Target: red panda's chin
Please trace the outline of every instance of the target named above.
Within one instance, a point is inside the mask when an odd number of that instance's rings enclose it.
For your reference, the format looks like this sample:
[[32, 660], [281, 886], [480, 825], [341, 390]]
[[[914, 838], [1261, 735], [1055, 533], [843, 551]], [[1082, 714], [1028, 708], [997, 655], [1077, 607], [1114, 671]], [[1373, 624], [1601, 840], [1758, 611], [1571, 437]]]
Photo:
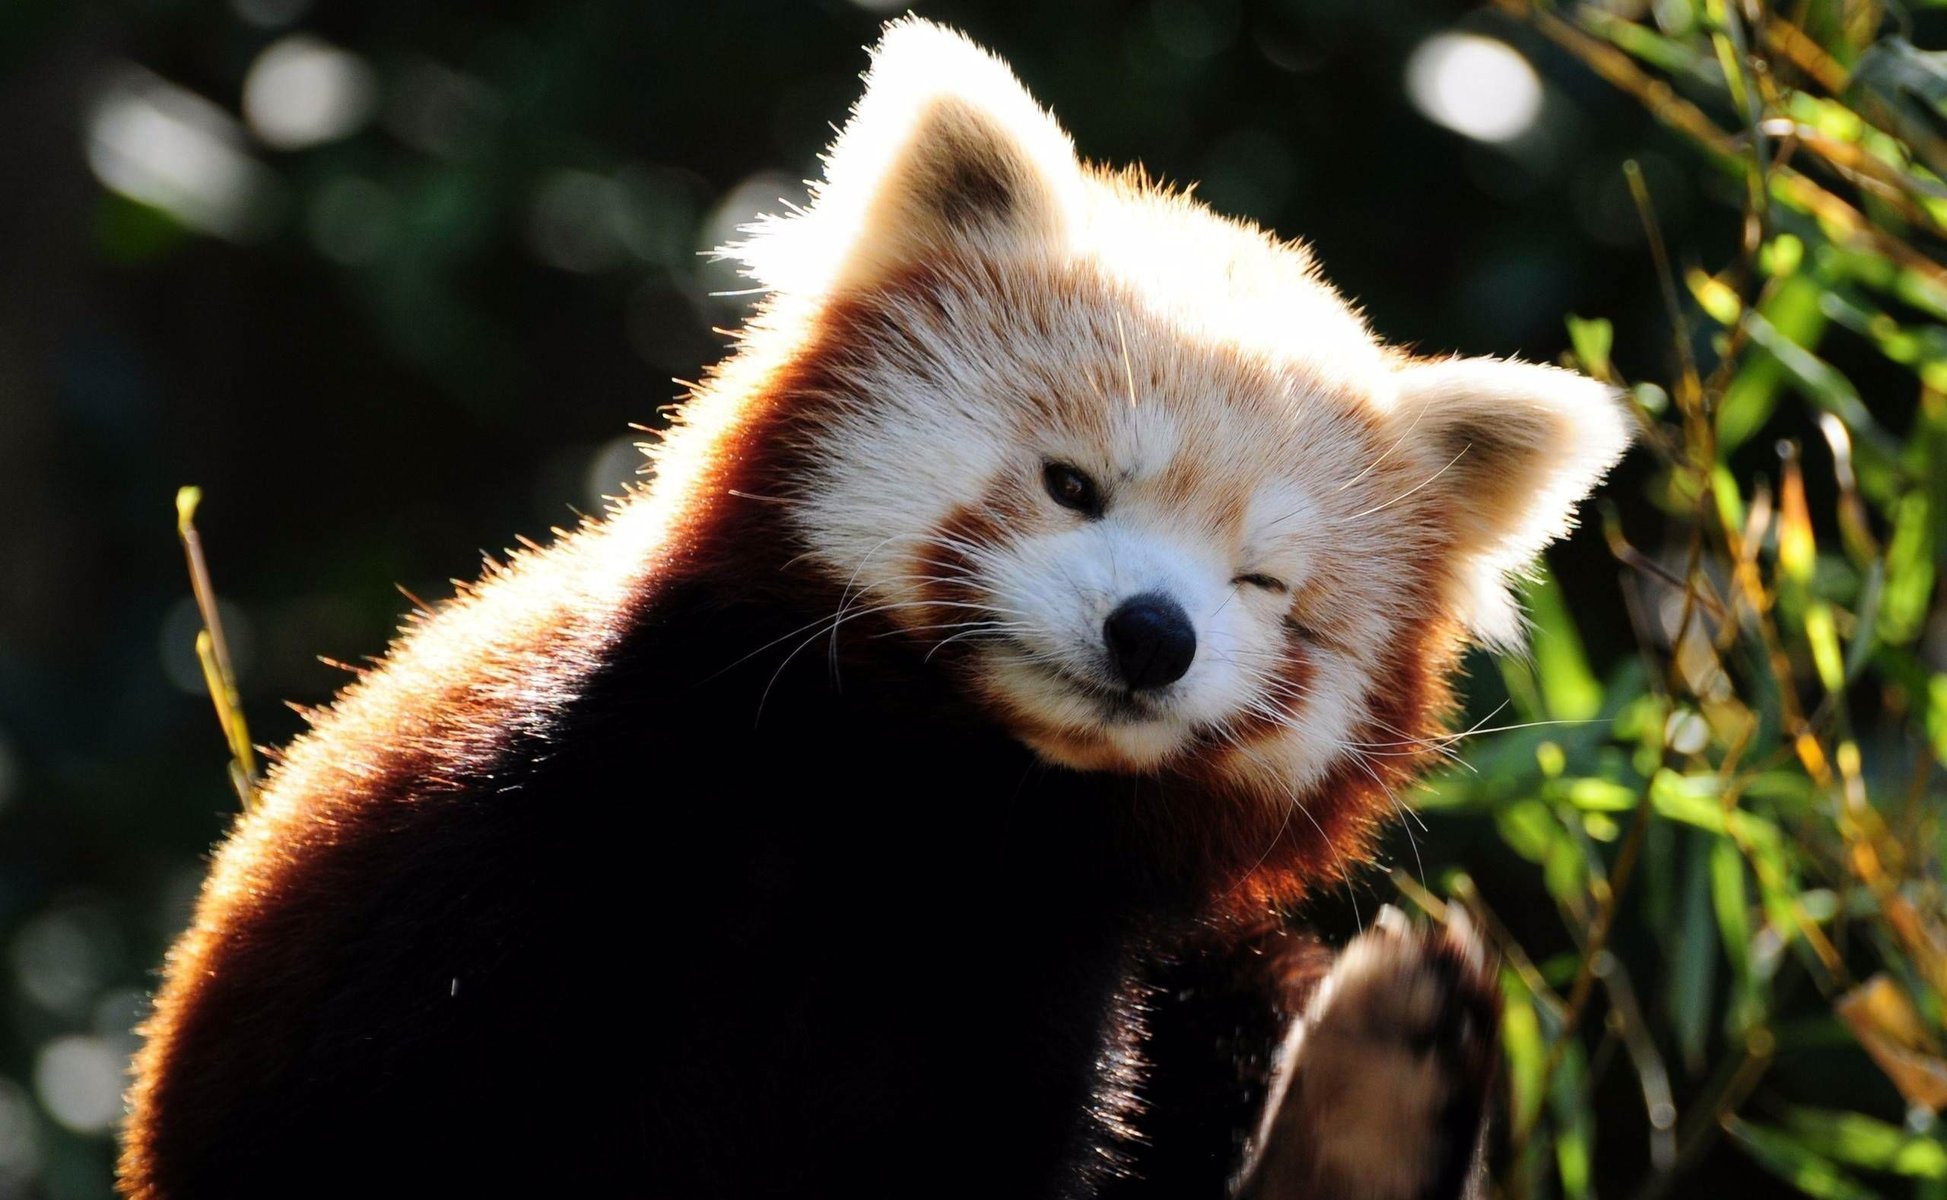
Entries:
[[971, 676], [974, 692], [1015, 736], [1050, 764], [1081, 771], [1138, 774], [1153, 773], [1184, 752], [1195, 740], [1193, 726], [1176, 712], [1170, 700], [1113, 693], [1103, 686], [1044, 664], [988, 657]]
[[1079, 771], [1138, 774], [1155, 771], [1180, 750], [1183, 739], [1171, 728], [1158, 723], [1147, 723], [1140, 726], [1121, 726], [1086, 732], [1070, 730], [1036, 729], [1020, 730], [1020, 736], [1038, 755], [1051, 764]]

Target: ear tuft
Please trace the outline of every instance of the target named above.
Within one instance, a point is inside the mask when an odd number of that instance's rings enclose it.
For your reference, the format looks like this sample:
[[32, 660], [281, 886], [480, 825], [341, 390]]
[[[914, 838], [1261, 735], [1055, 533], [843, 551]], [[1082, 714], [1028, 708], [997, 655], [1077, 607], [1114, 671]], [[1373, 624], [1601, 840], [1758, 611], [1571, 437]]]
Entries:
[[744, 262], [747, 273], [772, 290], [806, 295], [868, 287], [905, 267], [919, 265], [956, 250], [991, 255], [1042, 252], [1060, 243], [1078, 206], [1083, 174], [1067, 136], [1000, 61], [955, 32], [922, 20], [906, 18], [890, 23], [873, 53], [864, 94], [824, 159], [825, 169], [807, 211], [750, 226], [751, 239], [723, 252]]
[[1475, 635], [1490, 644], [1506, 646], [1518, 641], [1519, 615], [1507, 590], [1508, 577], [1527, 568], [1544, 546], [1572, 528], [1576, 506], [1626, 451], [1632, 434], [1617, 390], [1564, 369], [1493, 359], [1452, 359], [1411, 362], [1397, 370], [1397, 400], [1390, 417], [1403, 441], [1429, 470], [1428, 496], [1449, 524], [1458, 558], [1453, 574], [1456, 612]]

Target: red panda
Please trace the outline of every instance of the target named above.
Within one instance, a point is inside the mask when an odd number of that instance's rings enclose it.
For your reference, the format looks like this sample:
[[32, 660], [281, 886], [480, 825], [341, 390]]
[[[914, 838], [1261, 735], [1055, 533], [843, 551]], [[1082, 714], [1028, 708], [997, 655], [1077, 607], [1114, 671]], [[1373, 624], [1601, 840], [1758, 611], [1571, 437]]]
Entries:
[[995, 59], [947, 30], [911, 18], [889, 26], [807, 208], [757, 225], [734, 254], [767, 296], [653, 455], [653, 482], [551, 547], [518, 555], [413, 628], [294, 743], [218, 853], [191, 926], [170, 954], [135, 1070], [119, 1185], [131, 1200], [310, 1195], [894, 1196], [1459, 1197], [1475, 1184], [1495, 1015], [1492, 983], [1465, 931], [1423, 935], [1389, 919], [1336, 960], [1284, 915], [1354, 867], [1441, 730], [1455, 658], [1466, 640], [1508, 641], [1516, 624], [1503, 580], [1553, 538], [1628, 441], [1621, 407], [1606, 388], [1560, 369], [1502, 361], [1415, 357], [1384, 346], [1320, 276], [1309, 253], [1144, 180], [1080, 164], [1067, 136]]

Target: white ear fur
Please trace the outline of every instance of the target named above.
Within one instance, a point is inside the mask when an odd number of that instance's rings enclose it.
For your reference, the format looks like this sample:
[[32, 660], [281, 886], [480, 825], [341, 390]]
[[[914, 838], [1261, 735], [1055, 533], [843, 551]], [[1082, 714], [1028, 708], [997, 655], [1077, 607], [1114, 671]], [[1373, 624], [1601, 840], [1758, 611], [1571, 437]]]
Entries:
[[1078, 206], [1083, 176], [1070, 141], [1053, 118], [1032, 99], [1003, 63], [952, 30], [907, 17], [889, 24], [873, 53], [864, 94], [824, 159], [824, 181], [815, 184], [809, 209], [788, 217], [768, 218], [748, 228], [750, 240], [725, 251], [768, 289], [804, 295], [867, 286], [901, 267], [922, 263], [941, 251], [965, 246], [987, 254], [1044, 249], [1060, 242]]
[[1390, 417], [1402, 441], [1429, 470], [1428, 496], [1451, 523], [1460, 560], [1454, 601], [1463, 621], [1482, 641], [1505, 646], [1518, 641], [1519, 615], [1507, 589], [1508, 575], [1528, 567], [1542, 548], [1571, 528], [1577, 504], [1625, 452], [1632, 434], [1615, 389], [1564, 369], [1493, 359], [1452, 359], [1409, 363], [1396, 371], [1397, 400]]

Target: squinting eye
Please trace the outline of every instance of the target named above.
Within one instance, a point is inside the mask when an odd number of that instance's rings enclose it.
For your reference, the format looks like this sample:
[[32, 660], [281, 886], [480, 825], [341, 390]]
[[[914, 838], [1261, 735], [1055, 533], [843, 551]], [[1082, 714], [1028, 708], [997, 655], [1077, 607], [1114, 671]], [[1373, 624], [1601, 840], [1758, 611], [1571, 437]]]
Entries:
[[1288, 591], [1288, 587], [1283, 581], [1267, 575], [1258, 573], [1239, 575], [1232, 580], [1233, 585], [1246, 585], [1280, 593]]
[[1088, 475], [1072, 465], [1061, 463], [1048, 463], [1044, 469], [1044, 484], [1049, 495], [1062, 506], [1082, 513], [1092, 518], [1099, 517], [1102, 512], [1101, 498], [1095, 483]]

